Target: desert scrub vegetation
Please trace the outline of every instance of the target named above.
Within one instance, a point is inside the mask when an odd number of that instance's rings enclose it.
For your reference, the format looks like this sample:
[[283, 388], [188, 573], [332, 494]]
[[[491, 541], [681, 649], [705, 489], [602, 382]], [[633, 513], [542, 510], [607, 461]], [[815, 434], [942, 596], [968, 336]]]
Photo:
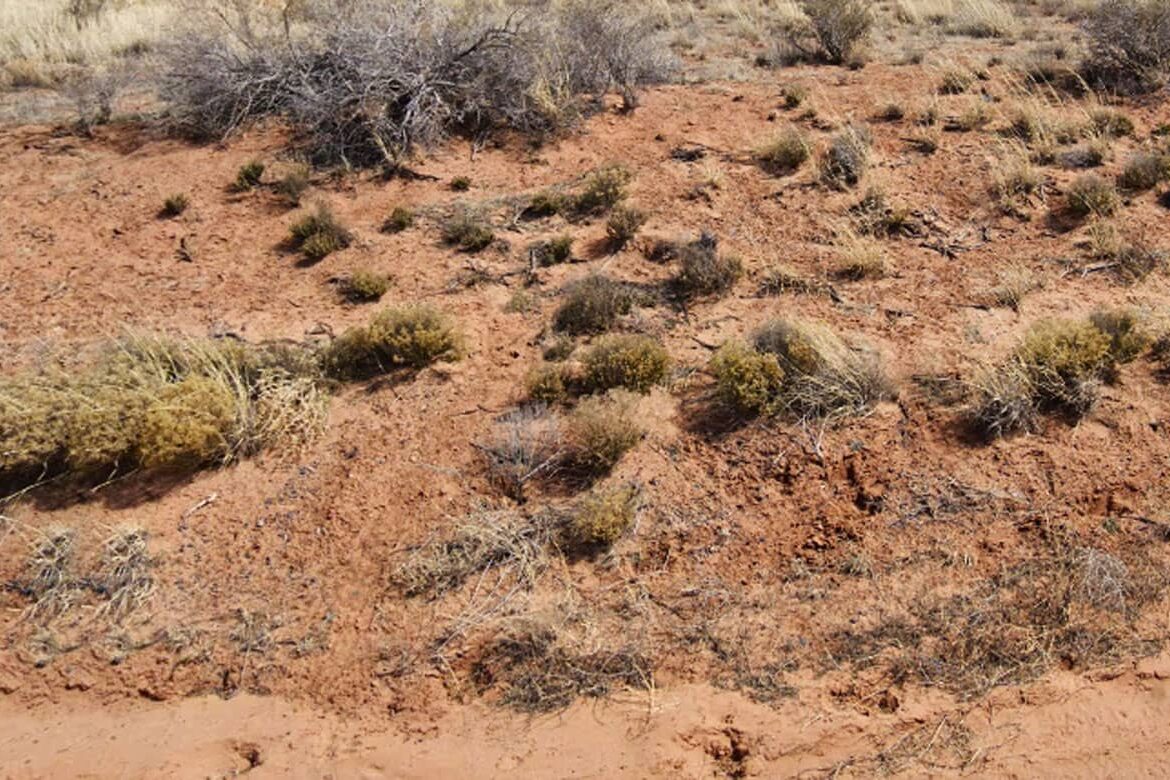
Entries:
[[291, 28], [257, 13], [245, 23], [194, 26], [166, 47], [159, 88], [177, 130], [199, 138], [222, 138], [258, 120], [271, 117], [285, 119], [314, 162], [359, 167], [397, 164], [414, 149], [431, 146], [456, 132], [480, 137], [497, 128], [544, 134], [568, 128], [599, 105], [598, 96], [617, 91], [628, 109], [636, 106], [640, 87], [671, 79], [677, 64], [648, 15], [623, 3], [575, 0], [536, 10], [488, 8], [469, 14], [454, 4], [409, 0], [363, 4], [361, 13], [332, 11], [323, 3], [308, 3], [309, 11]]
[[623, 248], [633, 240], [647, 221], [649, 216], [641, 210], [627, 205], [619, 205], [612, 210], [606, 222], [606, 234], [612, 248], [617, 249]]
[[253, 160], [243, 165], [237, 170], [237, 174], [231, 185], [230, 189], [235, 192], [247, 192], [259, 186], [266, 168], [264, 163], [257, 160]]
[[1037, 323], [1028, 331], [1007, 361], [998, 367], [985, 370], [972, 382], [975, 398], [967, 416], [977, 431], [989, 439], [1035, 428], [1041, 414], [1051, 412], [1075, 421], [1088, 413], [1096, 403], [1101, 385], [1114, 379], [1118, 365], [1137, 358], [1149, 342], [1139, 317], [1130, 310], [1097, 312], [1088, 320], [1045, 320]]
[[1120, 198], [1114, 185], [1097, 174], [1082, 174], [1070, 184], [1065, 199], [1066, 210], [1072, 215], [1081, 218], [1092, 216], [1105, 217], [1114, 215], [1121, 206]]
[[495, 234], [489, 221], [484, 215], [473, 209], [464, 207], [444, 221], [441, 234], [444, 242], [465, 252], [474, 253], [487, 248], [495, 241]]
[[1161, 0], [1105, 0], [1090, 13], [1084, 24], [1088, 52], [1082, 67], [1085, 77], [1090, 83], [1115, 91], [1133, 93], [1151, 92], [1165, 85], [1170, 74], [1170, 7]]
[[640, 442], [645, 432], [638, 418], [639, 394], [622, 389], [613, 389], [603, 395], [588, 396], [580, 401], [568, 417], [566, 434], [569, 448], [568, 461], [572, 468], [590, 476], [599, 476], [610, 472], [626, 453]]
[[342, 279], [339, 286], [342, 297], [347, 301], [353, 303], [365, 303], [379, 301], [391, 286], [390, 276], [366, 270], [358, 270]]
[[621, 334], [602, 337], [583, 356], [584, 369], [583, 386], [589, 392], [604, 392], [614, 388], [621, 388], [640, 393], [648, 393], [653, 386], [663, 383], [668, 377], [671, 366], [671, 360], [665, 348], [656, 340], [646, 336]]
[[1120, 189], [1130, 192], [1141, 192], [1149, 190], [1170, 178], [1170, 151], [1158, 150], [1143, 150], [1132, 155], [1126, 162], [1117, 179], [1117, 184]]
[[804, 16], [784, 20], [781, 26], [780, 61], [820, 61], [835, 64], [844, 64], [857, 61], [869, 36], [875, 20], [870, 4], [862, 0], [805, 0], [801, 5]]
[[628, 285], [601, 274], [592, 274], [571, 284], [568, 289], [566, 298], [554, 314], [553, 329], [572, 335], [584, 335], [601, 333], [610, 329], [616, 324], [618, 319], [631, 311], [635, 302], [635, 295]]
[[160, 215], [165, 218], [173, 218], [181, 215], [187, 210], [190, 204], [190, 198], [185, 194], [181, 193], [177, 193], [167, 197], [160, 211]]
[[889, 263], [886, 251], [882, 243], [871, 235], [862, 235], [847, 229], [838, 239], [836, 247], [838, 257], [834, 269], [835, 276], [845, 280], [858, 281], [868, 279], [878, 279], [886, 276], [889, 270]]
[[300, 251], [308, 262], [317, 262], [335, 252], [348, 247], [353, 241], [353, 234], [335, 215], [329, 206], [323, 203], [296, 221], [289, 227], [289, 244]]
[[873, 134], [864, 125], [848, 125], [833, 136], [820, 162], [820, 178], [823, 183], [835, 189], [846, 189], [859, 183], [868, 165]]
[[563, 544], [570, 549], [588, 552], [607, 549], [614, 544], [634, 526], [641, 497], [640, 491], [633, 485], [623, 485], [606, 489], [596, 489], [579, 501], [567, 516], [562, 533]]
[[874, 353], [852, 347], [822, 323], [793, 319], [776, 319], [766, 323], [756, 330], [747, 344], [735, 341], [727, 343], [717, 352], [710, 365], [718, 396], [734, 410], [745, 415], [783, 415], [802, 419], [834, 417], [863, 412], [874, 403], [892, 395], [891, 386]]
[[761, 167], [772, 175], [786, 175], [795, 171], [808, 160], [812, 152], [812, 146], [806, 134], [795, 126], [789, 125], [756, 151], [755, 156]]
[[562, 234], [552, 238], [534, 243], [529, 248], [529, 255], [534, 267], [546, 267], [573, 261], [573, 252], [574, 238], [568, 234]]
[[718, 240], [715, 235], [704, 231], [699, 238], [677, 248], [679, 269], [670, 282], [675, 294], [682, 299], [704, 296], [714, 296], [726, 294], [744, 274], [742, 260], [733, 255], [721, 254], [718, 249]]
[[380, 228], [380, 232], [388, 234], [394, 234], [402, 232], [412, 227], [414, 223], [415, 217], [414, 211], [408, 207], [400, 206], [396, 206], [383, 222]]
[[18, 488], [56, 477], [101, 480], [139, 470], [189, 470], [226, 463], [280, 443], [293, 443], [314, 437], [323, 425], [326, 399], [312, 355], [297, 348], [131, 334], [108, 346], [92, 364], [73, 370], [54, 368], [11, 375], [0, 379], [0, 484]]
[[429, 306], [420, 304], [389, 308], [376, 314], [368, 324], [348, 330], [325, 347], [320, 356], [323, 369], [328, 376], [338, 379], [366, 379], [401, 368], [421, 369], [434, 363], [456, 361], [462, 357], [464, 349], [463, 336], [446, 314]]

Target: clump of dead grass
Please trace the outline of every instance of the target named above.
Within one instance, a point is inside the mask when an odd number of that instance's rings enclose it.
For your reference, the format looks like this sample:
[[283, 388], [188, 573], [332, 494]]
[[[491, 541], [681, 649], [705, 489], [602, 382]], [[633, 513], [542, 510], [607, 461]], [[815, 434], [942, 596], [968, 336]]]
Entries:
[[569, 459], [573, 467], [589, 475], [599, 475], [607, 473], [619, 462], [625, 453], [635, 447], [644, 435], [645, 431], [638, 417], [639, 395], [622, 389], [614, 389], [603, 395], [595, 395], [582, 399], [569, 416], [567, 427], [567, 436], [570, 448]]
[[509, 413], [498, 421], [490, 438], [476, 446], [484, 461], [489, 481], [513, 499], [522, 500], [526, 486], [531, 482], [551, 478], [562, 465], [568, 452], [562, 418], [538, 403]]

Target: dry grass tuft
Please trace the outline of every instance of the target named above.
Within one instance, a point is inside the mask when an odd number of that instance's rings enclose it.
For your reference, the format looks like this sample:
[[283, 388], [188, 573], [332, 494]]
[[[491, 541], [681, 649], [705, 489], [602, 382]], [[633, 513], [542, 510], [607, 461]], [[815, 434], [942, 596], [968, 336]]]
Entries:
[[637, 445], [645, 433], [637, 414], [640, 396], [625, 390], [615, 389], [602, 396], [591, 396], [581, 400], [568, 419], [567, 434], [570, 448], [569, 459], [574, 467], [590, 476], [608, 473], [621, 459], [623, 455]]
[[637, 486], [625, 485], [605, 490], [596, 490], [581, 500], [569, 515], [562, 533], [564, 543], [572, 549], [582, 551], [595, 551], [609, 548], [634, 526], [641, 496]]
[[522, 501], [526, 486], [531, 482], [551, 477], [562, 464], [567, 452], [563, 422], [559, 416], [539, 404], [524, 407], [501, 418], [488, 442], [476, 445], [485, 463], [489, 480], [511, 498]]
[[720, 254], [718, 250], [718, 239], [712, 234], [703, 232], [699, 238], [678, 248], [679, 271], [672, 280], [674, 291], [682, 299], [708, 295], [720, 295], [729, 292], [743, 274], [743, 265], [740, 259], [734, 255]]
[[806, 134], [795, 126], [789, 125], [774, 138], [756, 151], [755, 155], [761, 167], [775, 175], [786, 175], [795, 171], [808, 160], [812, 152], [812, 146]]
[[820, 162], [820, 178], [823, 183], [835, 189], [846, 189], [859, 183], [869, 163], [872, 136], [867, 127], [856, 125], [849, 125], [832, 137], [829, 145]]

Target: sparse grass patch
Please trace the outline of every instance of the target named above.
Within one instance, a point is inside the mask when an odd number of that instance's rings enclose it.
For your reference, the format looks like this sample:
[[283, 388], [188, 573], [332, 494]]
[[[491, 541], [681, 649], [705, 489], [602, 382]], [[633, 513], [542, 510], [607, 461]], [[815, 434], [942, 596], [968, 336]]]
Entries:
[[556, 363], [545, 363], [539, 365], [529, 372], [525, 382], [527, 398], [532, 401], [549, 405], [559, 403], [567, 399], [569, 395], [569, 390], [566, 373], [564, 366]]
[[291, 166], [286, 171], [273, 185], [273, 190], [291, 206], [299, 206], [305, 194], [311, 186], [311, 171], [308, 165], [299, 163]]
[[812, 147], [805, 133], [795, 126], [790, 125], [756, 152], [756, 158], [764, 169], [775, 175], [786, 175], [795, 171], [811, 156]]
[[628, 186], [634, 176], [624, 165], [616, 164], [597, 170], [586, 179], [581, 189], [571, 200], [572, 211], [581, 216], [600, 214], [613, 208], [628, 198]]
[[784, 44], [789, 50], [782, 58], [788, 60], [825, 61], [835, 65], [857, 60], [874, 24], [874, 16], [870, 5], [862, 0], [804, 0], [802, 7], [806, 17], [786, 20], [781, 29]]
[[789, 265], [782, 263], [773, 263], [767, 267], [761, 275], [759, 290], [760, 294], [770, 296], [791, 292], [801, 294], [814, 292], [820, 289], [820, 285], [814, 280], [803, 275]]
[[533, 244], [529, 249], [530, 254], [533, 258], [537, 266], [546, 267], [571, 261], [574, 239], [570, 234], [563, 234], [553, 238]]
[[581, 335], [601, 333], [612, 328], [620, 317], [630, 312], [634, 303], [634, 296], [628, 286], [623, 283], [602, 275], [590, 275], [571, 285], [566, 298], [554, 315], [554, 329], [573, 335]]
[[889, 265], [886, 251], [881, 242], [871, 236], [861, 235], [848, 231], [841, 236], [837, 244], [838, 260], [834, 272], [840, 278], [852, 281], [883, 278], [887, 273]]
[[413, 305], [387, 309], [374, 316], [368, 325], [350, 329], [335, 339], [322, 350], [321, 361], [326, 374], [337, 379], [365, 379], [403, 367], [419, 369], [440, 361], [448, 362], [460, 359], [464, 351], [463, 337], [447, 315], [426, 305]]
[[537, 404], [524, 407], [506, 415], [499, 420], [490, 439], [477, 446], [486, 466], [488, 479], [508, 496], [516, 500], [522, 500], [526, 486], [531, 482], [552, 476], [561, 465], [567, 451], [563, 422], [559, 416], [549, 411], [547, 407]]
[[637, 335], [611, 335], [602, 338], [584, 354], [584, 387], [590, 392], [603, 392], [615, 388], [621, 388], [640, 393], [648, 393], [652, 387], [665, 381], [669, 373], [671, 363], [669, 355], [660, 343], [649, 337]]
[[1025, 296], [1041, 286], [1041, 282], [1031, 270], [1023, 266], [1015, 266], [999, 271], [998, 276], [998, 282], [988, 293], [989, 301], [995, 305], [1007, 308], [1018, 312]]

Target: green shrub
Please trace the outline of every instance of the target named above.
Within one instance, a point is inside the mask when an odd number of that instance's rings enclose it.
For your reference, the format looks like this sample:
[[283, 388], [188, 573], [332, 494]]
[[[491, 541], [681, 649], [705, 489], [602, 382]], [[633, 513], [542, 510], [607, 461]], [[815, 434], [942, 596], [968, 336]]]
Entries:
[[606, 490], [594, 491], [580, 501], [568, 517], [564, 530], [565, 541], [569, 547], [588, 550], [611, 547], [634, 525], [640, 499], [640, 491], [632, 484]]
[[775, 410], [774, 406], [782, 396], [784, 373], [774, 355], [760, 353], [742, 342], [732, 341], [722, 346], [715, 355], [710, 365], [720, 398], [736, 412], [750, 416], [771, 414]]
[[705, 295], [718, 295], [728, 292], [743, 275], [743, 264], [736, 256], [718, 254], [718, 240], [714, 235], [704, 232], [699, 239], [678, 248], [679, 270], [673, 280], [673, 285], [677, 293], [684, 298]]
[[1066, 198], [1068, 211], [1075, 216], [1086, 217], [1091, 215], [1100, 216], [1110, 216], [1116, 213], [1120, 206], [1120, 199], [1115, 188], [1105, 180], [1096, 174], [1084, 174], [1073, 181], [1069, 188]]
[[558, 364], [541, 364], [532, 370], [528, 375], [525, 382], [527, 396], [530, 400], [551, 405], [564, 401], [568, 396], [568, 389], [566, 383], [566, 373], [564, 367]]
[[590, 175], [586, 180], [580, 192], [572, 198], [572, 207], [575, 212], [582, 215], [598, 214], [607, 211], [623, 201], [628, 197], [627, 185], [634, 179], [632, 173], [624, 166], [619, 164], [603, 168]]
[[264, 172], [266, 168], [262, 162], [254, 160], [245, 164], [238, 169], [236, 178], [233, 183], [232, 189], [237, 192], [243, 192], [251, 190], [260, 184]]
[[606, 227], [607, 236], [613, 246], [620, 249], [634, 239], [649, 217], [640, 210], [629, 206], [619, 205], [612, 210], [607, 220]]
[[463, 210], [448, 219], [442, 226], [442, 237], [445, 243], [456, 246], [462, 251], [474, 253], [483, 250], [492, 244], [496, 238], [488, 221], [481, 215], [469, 210]]
[[290, 226], [290, 243], [303, 253], [306, 258], [313, 261], [318, 261], [332, 253], [349, 246], [353, 238], [351, 233], [336, 217], [326, 204], [319, 204], [313, 212], [305, 215]]
[[1102, 136], [1116, 138], [1131, 136], [1135, 133], [1135, 126], [1131, 118], [1118, 110], [1102, 107], [1090, 111], [1090, 120], [1095, 133]]
[[1170, 153], [1147, 151], [1143, 151], [1135, 154], [1127, 161], [1117, 180], [1118, 185], [1121, 189], [1133, 192], [1145, 191], [1151, 189], [1160, 183], [1170, 178]]
[[579, 335], [601, 333], [611, 328], [619, 317], [629, 313], [634, 303], [634, 296], [625, 284], [602, 275], [592, 275], [580, 280], [571, 286], [567, 297], [554, 315], [554, 328], [558, 331]]
[[671, 363], [669, 355], [663, 346], [652, 338], [636, 335], [614, 335], [604, 337], [584, 355], [584, 384], [589, 392], [602, 392], [618, 387], [640, 393], [647, 393], [654, 385], [662, 383], [668, 376]]
[[850, 125], [834, 135], [821, 161], [820, 174], [821, 181], [832, 188], [840, 189], [855, 186], [861, 179], [868, 164], [872, 139], [869, 130], [862, 126]]
[[387, 292], [391, 284], [390, 278], [386, 275], [364, 270], [358, 270], [341, 281], [341, 291], [346, 300], [357, 303], [378, 301]]
[[571, 235], [564, 234], [548, 240], [539, 242], [530, 247], [530, 252], [536, 261], [537, 265], [545, 267], [572, 261], [572, 251], [574, 240]]
[[471, 189], [471, 181], [469, 177], [463, 176], [459, 176], [452, 179], [450, 183], [450, 187], [453, 191], [460, 192], [465, 192]]
[[389, 234], [402, 232], [413, 226], [415, 217], [413, 210], [402, 206], [397, 206], [383, 222], [381, 226], [381, 232]]
[[1094, 312], [1090, 317], [1090, 324], [1110, 339], [1109, 352], [1111, 359], [1117, 363], [1124, 364], [1135, 359], [1151, 345], [1151, 338], [1144, 328], [1141, 316], [1134, 309], [1121, 308]]
[[762, 168], [775, 175], [786, 175], [796, 170], [811, 156], [812, 148], [806, 135], [794, 126], [789, 126], [756, 152], [756, 158]]
[[623, 390], [612, 390], [605, 395], [588, 396], [580, 401], [568, 419], [568, 437], [572, 451], [572, 460], [577, 467], [590, 473], [601, 474], [609, 472], [620, 460], [624, 454], [638, 444], [644, 434], [637, 415], [639, 395]]
[[161, 210], [162, 216], [171, 218], [179, 216], [186, 211], [190, 203], [189, 197], [185, 194], [179, 193], [167, 197]]
[[550, 191], [544, 191], [533, 196], [524, 212], [528, 217], [535, 218], [551, 217], [563, 212], [572, 207], [572, 199], [562, 194]]
[[339, 379], [365, 379], [402, 367], [421, 368], [440, 361], [448, 362], [460, 359], [463, 351], [463, 338], [446, 315], [428, 306], [414, 305], [387, 309], [375, 316], [367, 326], [350, 329], [332, 342], [322, 352], [322, 366], [327, 375]]

